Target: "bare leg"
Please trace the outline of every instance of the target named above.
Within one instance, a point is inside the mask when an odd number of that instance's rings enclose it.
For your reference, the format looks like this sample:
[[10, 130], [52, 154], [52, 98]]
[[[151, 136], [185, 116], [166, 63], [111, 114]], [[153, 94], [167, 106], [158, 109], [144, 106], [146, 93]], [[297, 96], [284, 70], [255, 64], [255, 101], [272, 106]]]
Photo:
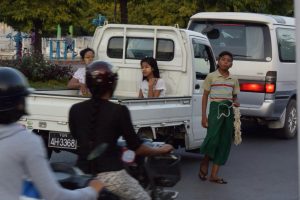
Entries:
[[208, 173], [209, 163], [209, 158], [206, 154], [205, 156], [202, 161], [201, 161], [199, 170], [199, 174], [198, 174], [200, 179], [202, 180], [206, 180], [206, 177]]
[[218, 176], [217, 176], [219, 169], [220, 166], [216, 164], [213, 164], [212, 168], [211, 173], [210, 179], [218, 179]]
[[218, 174], [217, 176], [220, 166], [216, 164], [213, 164], [211, 172], [211, 175], [209, 179], [212, 183], [213, 182], [220, 184], [226, 184], [227, 182], [223, 179], [219, 177], [218, 178]]

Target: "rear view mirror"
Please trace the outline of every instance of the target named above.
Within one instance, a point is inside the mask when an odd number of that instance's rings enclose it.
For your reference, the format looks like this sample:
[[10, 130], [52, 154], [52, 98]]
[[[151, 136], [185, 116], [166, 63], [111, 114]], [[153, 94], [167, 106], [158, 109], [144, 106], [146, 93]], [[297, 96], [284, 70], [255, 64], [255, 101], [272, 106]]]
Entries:
[[207, 32], [207, 37], [210, 39], [215, 39], [219, 38], [220, 34], [219, 30], [217, 29], [212, 29], [211, 31]]
[[214, 29], [214, 25], [208, 25], [200, 32], [203, 34], [208, 35], [206, 36], [210, 39], [215, 39], [219, 38], [220, 34], [219, 30], [215, 28]]

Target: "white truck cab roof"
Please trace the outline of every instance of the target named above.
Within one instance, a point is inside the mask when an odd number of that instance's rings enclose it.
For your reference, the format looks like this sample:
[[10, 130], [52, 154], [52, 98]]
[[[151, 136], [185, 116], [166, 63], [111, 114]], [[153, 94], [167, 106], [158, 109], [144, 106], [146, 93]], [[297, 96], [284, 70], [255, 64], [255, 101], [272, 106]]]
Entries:
[[218, 20], [223, 18], [227, 20], [239, 21], [262, 22], [269, 24], [280, 25], [294, 26], [295, 22], [294, 18], [290, 17], [273, 15], [265, 14], [252, 13], [238, 12], [201, 12], [196, 14], [191, 17], [191, 20], [204, 19], [218, 19]]

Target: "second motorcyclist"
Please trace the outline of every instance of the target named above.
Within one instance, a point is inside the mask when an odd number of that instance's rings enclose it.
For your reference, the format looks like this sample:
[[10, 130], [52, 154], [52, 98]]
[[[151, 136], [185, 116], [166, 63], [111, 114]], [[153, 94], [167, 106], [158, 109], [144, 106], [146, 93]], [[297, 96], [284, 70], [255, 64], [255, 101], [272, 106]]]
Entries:
[[[168, 153], [174, 149], [171, 145], [164, 145], [159, 148], [152, 148], [143, 144], [141, 139], [137, 135], [134, 130], [131, 120], [130, 113], [126, 106], [114, 103], [109, 100], [113, 94], [117, 84], [118, 76], [113, 67], [109, 62], [97, 61], [92, 63], [87, 67], [86, 76], [86, 83], [92, 95], [90, 99], [76, 104], [72, 106], [69, 115], [69, 121], [70, 131], [73, 136], [78, 142], [78, 157], [77, 166], [86, 173], [95, 174], [99, 180], [105, 183], [106, 188], [123, 199], [138, 200], [151, 200], [149, 194], [139, 185], [138, 181], [133, 178], [125, 171], [121, 158], [122, 150], [117, 144], [118, 138], [121, 136], [126, 140], [128, 148], [134, 151], [139, 155], [156, 155]], [[92, 161], [87, 160], [89, 153], [102, 144], [108, 144], [107, 148], [99, 157]]]

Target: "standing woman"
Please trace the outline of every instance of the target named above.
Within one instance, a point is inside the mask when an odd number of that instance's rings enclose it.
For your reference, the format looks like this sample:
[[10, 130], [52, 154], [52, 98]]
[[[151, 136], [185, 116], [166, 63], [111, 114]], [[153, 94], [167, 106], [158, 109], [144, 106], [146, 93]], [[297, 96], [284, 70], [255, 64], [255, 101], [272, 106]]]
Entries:
[[74, 74], [72, 78], [68, 83], [67, 87], [70, 89], [78, 89], [80, 90], [80, 94], [84, 95], [88, 95], [89, 93], [89, 91], [86, 85], [85, 80], [86, 66], [90, 64], [93, 61], [94, 57], [94, 50], [90, 48], [86, 48], [81, 51], [80, 50], [80, 55], [84, 63], [84, 67], [78, 68], [76, 72]]
[[166, 88], [164, 80], [160, 78], [160, 75], [158, 67], [157, 62], [153, 57], [146, 57], [140, 61], [141, 69], [142, 69], [143, 79], [141, 83], [140, 82], [139, 98], [148, 98], [159, 97], [163, 97], [165, 96]]
[[[102, 180], [108, 190], [125, 200], [150, 200], [149, 194], [140, 186], [138, 182], [127, 173], [121, 160], [122, 152], [121, 148], [117, 145], [118, 138], [122, 136], [126, 141], [128, 148], [134, 151], [139, 155], [155, 155], [168, 153], [174, 148], [170, 145], [164, 145], [158, 148], [152, 148], [144, 145], [134, 130], [131, 120], [130, 113], [127, 107], [123, 105], [114, 103], [110, 101], [117, 84], [118, 75], [114, 71], [113, 66], [109, 63], [101, 61], [92, 62], [87, 68], [86, 75], [86, 83], [92, 95], [91, 99], [75, 104], [71, 107], [69, 115], [69, 125], [71, 134], [78, 141], [78, 157], [77, 166], [86, 173], [97, 175], [97, 180]], [[90, 152], [103, 144], [107, 144], [106, 150], [98, 157], [91, 161], [87, 158]]]

